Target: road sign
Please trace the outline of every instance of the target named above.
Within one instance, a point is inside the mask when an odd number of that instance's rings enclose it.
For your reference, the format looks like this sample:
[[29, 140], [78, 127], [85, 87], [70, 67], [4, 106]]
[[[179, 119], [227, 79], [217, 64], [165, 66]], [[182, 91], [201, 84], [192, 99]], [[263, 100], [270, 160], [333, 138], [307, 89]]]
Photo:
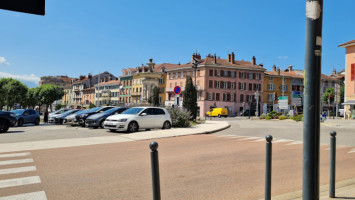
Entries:
[[21, 12], [40, 15], [45, 15], [45, 0], [1, 0], [0, 3], [0, 9], [4, 9], [8, 10]]
[[177, 96], [178, 95], [181, 93], [181, 89], [180, 86], [175, 86], [174, 88], [174, 92]]
[[280, 96], [278, 102], [280, 110], [281, 109], [288, 109], [288, 96]]

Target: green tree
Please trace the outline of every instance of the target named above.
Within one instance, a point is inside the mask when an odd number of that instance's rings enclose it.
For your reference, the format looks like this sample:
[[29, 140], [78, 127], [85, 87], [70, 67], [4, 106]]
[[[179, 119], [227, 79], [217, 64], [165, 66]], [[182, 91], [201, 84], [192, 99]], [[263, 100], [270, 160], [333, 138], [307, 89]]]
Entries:
[[19, 103], [22, 105], [26, 100], [26, 94], [28, 90], [28, 87], [19, 81], [11, 78], [3, 78], [1, 79], [0, 80], [0, 108], [1, 108], [5, 105], [7, 105], [7, 110], [12, 109], [15, 103]]
[[57, 104], [55, 110], [58, 110], [62, 108], [63, 106], [61, 104]]
[[187, 111], [191, 113], [191, 119], [195, 120], [196, 119], [197, 111], [197, 92], [196, 87], [193, 85], [192, 78], [189, 76], [186, 77], [186, 82], [184, 94], [183, 106]]
[[64, 96], [64, 92], [62, 88], [58, 86], [51, 84], [46, 84], [39, 86], [39, 89], [38, 94], [40, 98], [40, 104], [42, 105], [46, 105], [46, 109], [55, 101], [60, 99]]
[[[326, 104], [330, 103], [330, 104], [334, 103], [335, 92], [334, 88], [327, 88], [325, 93], [324, 93], [322, 97], [323, 103], [327, 103]], [[330, 102], [328, 102], [329, 96], [330, 95], [331, 95], [330, 100]]]
[[154, 87], [153, 91], [152, 102], [154, 106], [159, 106], [160, 102], [159, 104], [159, 88], [158, 87]]
[[345, 84], [341, 85], [340, 92], [340, 103], [344, 103], [344, 93], [345, 85], [343, 85]]
[[90, 103], [89, 108], [90, 109], [96, 107], [96, 105], [92, 103]]

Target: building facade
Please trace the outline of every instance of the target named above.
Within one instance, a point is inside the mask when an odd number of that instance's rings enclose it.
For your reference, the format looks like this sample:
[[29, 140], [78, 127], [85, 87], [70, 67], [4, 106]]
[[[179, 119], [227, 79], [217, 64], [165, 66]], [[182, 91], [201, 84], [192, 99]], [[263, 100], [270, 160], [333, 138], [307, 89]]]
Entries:
[[346, 49], [345, 58], [345, 84], [344, 101], [343, 106], [344, 104], [344, 118], [347, 119], [355, 119], [355, 40], [351, 40], [353, 41], [346, 42], [338, 46]]
[[[215, 55], [209, 55], [202, 60], [200, 55], [196, 53], [192, 57], [192, 61], [186, 64], [178, 65], [167, 70], [166, 97], [165, 105], [170, 106], [174, 105], [178, 106], [182, 106], [184, 95], [186, 77], [191, 75], [194, 85], [195, 83], [198, 92], [197, 97], [198, 111], [197, 116], [205, 116], [205, 113], [213, 107], [224, 107], [228, 109], [229, 115], [234, 116], [239, 115], [247, 109], [256, 110], [258, 105], [260, 114], [261, 109], [260, 108], [264, 100], [263, 93], [264, 69], [262, 66], [256, 65], [254, 56], [252, 62], [242, 61], [235, 60], [235, 54], [233, 53], [228, 55], [228, 59], [221, 59]], [[175, 86], [180, 86], [183, 92], [179, 95], [175, 95], [173, 91]], [[193, 60], [197, 60], [199, 63], [196, 68], [193, 68]], [[259, 94], [259, 100], [257, 103], [255, 96], [257, 90]]]
[[71, 107], [72, 105], [72, 92], [73, 86], [71, 85], [67, 85], [69, 86], [64, 86], [63, 88], [64, 92], [64, 96], [62, 98], [62, 104], [64, 108], [73, 108]]
[[53, 84], [64, 88], [65, 87], [71, 85], [74, 81], [78, 80], [75, 78], [71, 78], [67, 76], [45, 76], [40, 78], [39, 85], [48, 84]]
[[95, 85], [95, 105], [97, 106], [116, 105], [121, 105], [120, 98], [121, 84], [120, 80], [113, 80], [106, 82], [102, 82], [98, 84]]
[[133, 104], [132, 95], [131, 97], [132, 89], [132, 84], [133, 86], [132, 77], [133, 75], [136, 71], [136, 69], [132, 68], [122, 69], [122, 76], [120, 76], [121, 85], [120, 98], [120, 102], [127, 106], [131, 105]]

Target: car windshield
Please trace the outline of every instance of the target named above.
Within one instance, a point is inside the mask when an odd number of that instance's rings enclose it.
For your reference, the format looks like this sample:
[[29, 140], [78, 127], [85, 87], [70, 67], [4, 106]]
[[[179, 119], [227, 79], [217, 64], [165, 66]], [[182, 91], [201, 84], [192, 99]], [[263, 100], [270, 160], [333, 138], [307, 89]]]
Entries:
[[85, 114], [86, 113], [90, 113], [95, 112], [103, 108], [101, 107], [96, 107], [94, 108], [93, 108], [86, 110]]
[[144, 108], [131, 108], [121, 113], [122, 114], [137, 114], [141, 112]]
[[12, 110], [11, 112], [17, 115], [21, 115], [24, 111], [24, 109], [18, 109], [16, 110]]
[[102, 113], [109, 114], [110, 114], [114, 112], [120, 108], [112, 108]]
[[63, 113], [62, 114], [62, 115], [66, 115], [74, 112], [77, 110], [69, 110]]

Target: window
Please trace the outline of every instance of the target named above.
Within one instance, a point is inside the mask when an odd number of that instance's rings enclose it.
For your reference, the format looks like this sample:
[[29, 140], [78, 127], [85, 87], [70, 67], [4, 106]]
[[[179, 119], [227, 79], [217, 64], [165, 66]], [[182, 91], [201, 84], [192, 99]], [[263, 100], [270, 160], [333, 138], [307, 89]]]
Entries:
[[224, 87], [222, 88], [227, 89], [228, 89], [228, 82], [224, 82]]
[[172, 88], [172, 83], [170, 83], [170, 88]]
[[244, 95], [242, 93], [240, 96], [240, 102], [244, 102]]
[[244, 79], [245, 79], [245, 72], [239, 72], [239, 78]]
[[212, 101], [213, 99], [213, 93], [208, 93], [208, 100]]
[[223, 101], [227, 101], [227, 94], [225, 93], [223, 93]]
[[159, 79], [159, 84], [164, 84], [164, 79]]
[[216, 101], [220, 101], [220, 93], [216, 93]]
[[213, 76], [213, 70], [211, 68], [209, 71], [209, 76]]
[[221, 75], [221, 74], [220, 70], [216, 70], [217, 74], [217, 77], [220, 77]]
[[261, 84], [254, 84], [254, 90], [256, 91], [260, 91], [260, 88]]
[[269, 77], [269, 81], [273, 81], [273, 77]]
[[165, 115], [165, 114], [164, 110], [157, 108], [153, 108], [153, 115]]
[[232, 71], [231, 73], [231, 77], [234, 78], [236, 77], [236, 72]]
[[180, 77], [180, 78], [184, 78], [184, 72], [181, 72]]
[[351, 81], [354, 81], [355, 79], [355, 63], [351, 64]]
[[233, 102], [235, 101], [235, 94], [231, 94], [231, 96], [230, 101]]
[[267, 96], [267, 101], [273, 101], [274, 94], [272, 93], [268, 93]]
[[235, 82], [231, 82], [231, 89], [235, 89]]
[[239, 83], [239, 89], [241, 90], [245, 90], [246, 84], [247, 83]]
[[260, 74], [255, 74], [255, 78], [256, 80], [260, 80], [261, 79]]
[[253, 84], [251, 83], [249, 83], [249, 88], [248, 86], [249, 91], [253, 90]]
[[253, 79], [253, 73], [248, 73], [248, 79]]
[[220, 88], [220, 81], [217, 81], [216, 84], [216, 88]]
[[228, 77], [228, 72], [230, 71], [224, 71], [224, 77]]
[[268, 83], [267, 88], [268, 91], [274, 91], [275, 89], [275, 85], [271, 83]]
[[248, 97], [248, 102], [253, 102], [253, 97], [255, 96], [251, 95], [247, 95]]
[[285, 91], [286, 92], [288, 88], [287, 89], [287, 85], [281, 85], [280, 88], [281, 91]]
[[177, 72], [177, 77], [175, 78], [179, 78], [181, 76], [181, 72]]
[[209, 88], [213, 88], [213, 80], [209, 80]]

